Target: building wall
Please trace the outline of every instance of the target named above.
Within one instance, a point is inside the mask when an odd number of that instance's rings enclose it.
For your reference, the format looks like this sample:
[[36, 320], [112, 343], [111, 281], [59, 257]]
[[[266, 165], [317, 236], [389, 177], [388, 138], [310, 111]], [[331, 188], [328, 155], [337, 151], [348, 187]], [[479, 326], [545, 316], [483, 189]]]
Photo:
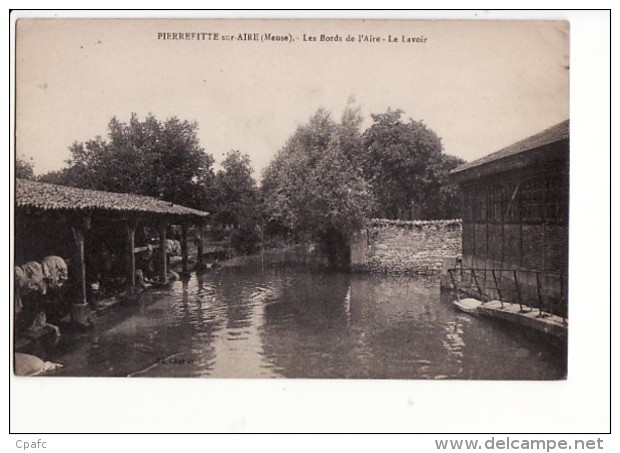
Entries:
[[462, 244], [462, 226], [461, 219], [455, 220], [421, 221], [372, 220], [366, 228], [356, 235], [352, 243], [352, 251], [351, 260], [353, 269], [374, 272], [408, 274], [431, 275], [438, 274], [442, 269], [446, 260], [453, 264], [461, 252]]
[[[501, 270], [503, 297], [517, 299], [513, 270], [518, 272], [517, 279], [523, 288], [522, 300], [530, 305], [537, 306], [541, 302], [554, 312], [565, 314], [568, 262], [568, 151], [566, 143], [566, 148], [560, 147], [550, 150], [550, 157], [545, 160], [517, 170], [506, 171], [463, 183], [463, 265], [467, 268], [481, 269], [480, 276], [489, 282], [490, 269]], [[494, 285], [487, 285], [484, 289], [490, 291], [489, 297], [498, 297], [493, 292]]]

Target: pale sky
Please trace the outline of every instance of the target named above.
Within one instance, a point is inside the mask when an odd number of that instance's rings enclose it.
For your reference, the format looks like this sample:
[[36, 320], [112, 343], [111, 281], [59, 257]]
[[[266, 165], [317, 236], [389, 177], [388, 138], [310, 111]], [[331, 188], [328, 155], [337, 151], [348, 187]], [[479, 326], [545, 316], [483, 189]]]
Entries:
[[[162, 120], [172, 116], [198, 122], [201, 146], [219, 162], [227, 151], [234, 148], [250, 155], [259, 179], [261, 171], [299, 125], [305, 123], [319, 107], [326, 107], [338, 120], [351, 94], [355, 96], [365, 118], [364, 128], [371, 124], [370, 114], [401, 108], [407, 117], [423, 121], [442, 138], [446, 152], [470, 160], [476, 159], [569, 118], [568, 22], [549, 21], [495, 21], [251, 20], [97, 20], [23, 19], [18, 22], [16, 44], [16, 155], [34, 159], [36, 175], [63, 167], [71, 143], [106, 135], [107, 124], [114, 115], [126, 122], [133, 111], [142, 119], [150, 112]], [[272, 33], [294, 37], [295, 42], [223, 41], [223, 35]], [[158, 40], [159, 32], [220, 33], [220, 40]], [[303, 36], [338, 35], [343, 42], [303, 42]], [[427, 38], [424, 43], [402, 43], [402, 36]], [[372, 36], [386, 41], [359, 42], [360, 35]], [[355, 36], [355, 42], [346, 42], [347, 35]], [[399, 42], [389, 42], [389, 35], [398, 38]]]

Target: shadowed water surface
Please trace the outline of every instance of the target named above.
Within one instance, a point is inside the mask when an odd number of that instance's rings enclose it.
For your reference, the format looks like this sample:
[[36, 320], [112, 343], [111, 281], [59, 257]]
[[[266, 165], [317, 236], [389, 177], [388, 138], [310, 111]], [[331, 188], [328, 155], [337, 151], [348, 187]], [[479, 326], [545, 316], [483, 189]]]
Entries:
[[75, 376], [246, 377], [460, 379], [561, 379], [565, 375], [564, 354], [538, 336], [527, 335], [513, 327], [459, 313], [441, 297], [437, 281], [330, 272], [299, 265], [281, 265], [272, 267], [250, 266], [227, 268], [200, 276], [193, 275], [188, 282], [175, 282], [171, 288], [144, 294], [138, 306], [122, 308], [99, 320], [97, 328], [82, 340], [62, 343], [53, 358], [66, 364], [57, 374]]

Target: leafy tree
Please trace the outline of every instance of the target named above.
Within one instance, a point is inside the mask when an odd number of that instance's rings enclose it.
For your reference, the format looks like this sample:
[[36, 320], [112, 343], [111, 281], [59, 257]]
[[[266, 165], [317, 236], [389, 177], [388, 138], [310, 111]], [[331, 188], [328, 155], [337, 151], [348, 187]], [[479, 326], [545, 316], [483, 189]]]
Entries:
[[451, 182], [449, 178], [450, 171], [466, 162], [462, 159], [455, 156], [445, 154], [441, 154], [438, 160], [432, 162], [432, 171], [435, 176], [433, 185], [429, 188], [429, 192], [421, 208], [425, 219], [436, 219], [459, 218], [461, 215], [461, 203], [460, 190], [457, 184]]
[[303, 222], [298, 217], [301, 200], [306, 194], [302, 192], [309, 178], [309, 170], [315, 166], [321, 155], [322, 151], [326, 149], [335, 130], [336, 125], [331, 118], [329, 113], [320, 108], [310, 119], [308, 124], [300, 126], [270, 163], [263, 173], [262, 188], [265, 199], [267, 220], [271, 224], [271, 228], [286, 231], [295, 234], [303, 231]]
[[296, 130], [264, 172], [262, 186], [265, 199], [267, 221], [300, 236], [318, 241], [331, 265], [343, 268], [349, 264], [349, 251], [351, 236], [362, 227], [372, 207], [372, 195], [370, 187], [355, 164], [353, 156], [359, 154], [361, 143], [359, 128], [361, 121], [359, 114], [348, 105], [341, 123], [336, 123], [327, 111], [320, 109], [311, 117], [309, 122]]
[[40, 175], [37, 179], [38, 181], [47, 183], [63, 185], [78, 187], [81, 187], [79, 183], [77, 183], [79, 176], [73, 167], [66, 167], [59, 170], [53, 171]]
[[252, 207], [256, 202], [258, 197], [258, 191], [256, 183], [252, 176], [251, 160], [247, 154], [242, 154], [237, 150], [232, 150], [226, 156], [222, 164], [222, 169], [217, 172], [213, 188], [215, 201], [214, 205], [214, 221], [221, 225], [230, 225], [238, 227], [247, 213], [247, 209]]
[[34, 165], [31, 158], [29, 161], [19, 157], [20, 156], [16, 156], [15, 163], [15, 176], [18, 178], [31, 179], [35, 179], [34, 170]]
[[443, 185], [447, 182], [447, 174], [457, 158], [447, 157], [442, 153], [443, 146], [438, 135], [422, 122], [411, 120], [403, 122], [401, 118], [403, 112], [399, 110], [393, 111], [388, 109], [386, 113], [372, 115], [374, 122], [363, 134], [364, 153], [363, 162], [364, 174], [373, 187], [378, 203], [375, 215], [379, 217], [410, 219], [442, 216], [442, 210], [436, 204], [445, 205], [448, 201], [440, 197]]
[[213, 206], [213, 223], [218, 227], [233, 226], [235, 229], [231, 237], [231, 244], [239, 253], [248, 254], [257, 252], [261, 238], [259, 232], [261, 221], [261, 207], [257, 185], [252, 176], [251, 160], [247, 154], [242, 154], [237, 150], [232, 150], [226, 156], [222, 164], [222, 169], [217, 172], [212, 188]]
[[203, 209], [208, 201], [207, 192], [213, 181], [213, 158], [200, 147], [197, 135], [197, 126], [195, 122], [182, 121], [175, 117], [162, 122], [150, 114], [141, 122], [136, 114], [132, 114], [129, 123], [124, 123], [113, 117], [108, 125], [108, 140], [97, 137], [84, 143], [75, 142], [70, 148], [71, 158], [67, 161], [69, 167], [58, 172], [50, 173], [39, 178], [43, 181], [56, 182], [78, 187], [153, 196], [172, 202]]

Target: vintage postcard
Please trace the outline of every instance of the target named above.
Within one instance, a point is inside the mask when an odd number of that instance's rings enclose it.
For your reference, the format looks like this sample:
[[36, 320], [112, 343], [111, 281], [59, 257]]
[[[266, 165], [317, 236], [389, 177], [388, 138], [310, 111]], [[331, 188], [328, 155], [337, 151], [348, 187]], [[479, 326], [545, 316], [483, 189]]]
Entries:
[[13, 373], [18, 376], [161, 378], [288, 378], [450, 380], [561, 380], [567, 378], [569, 182], [569, 21], [553, 20], [331, 20], [66, 19], [20, 18], [15, 25], [15, 186], [13, 330]]

